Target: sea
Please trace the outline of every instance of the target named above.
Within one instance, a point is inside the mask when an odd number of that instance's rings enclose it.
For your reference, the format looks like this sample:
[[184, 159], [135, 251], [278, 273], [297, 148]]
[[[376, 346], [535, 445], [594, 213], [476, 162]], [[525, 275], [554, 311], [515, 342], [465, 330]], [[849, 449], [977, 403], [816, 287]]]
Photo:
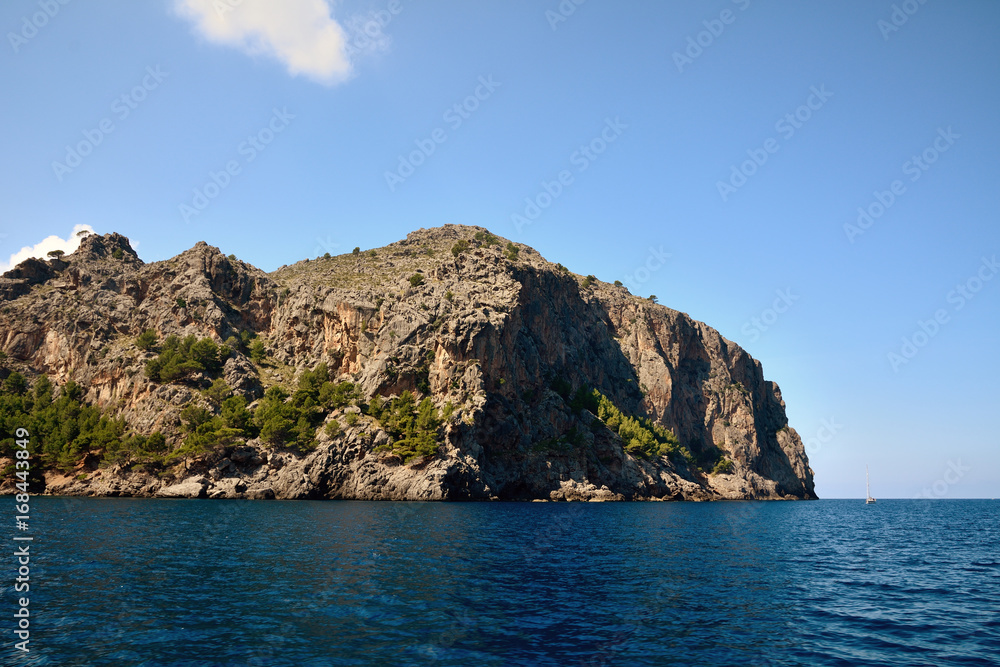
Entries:
[[[883, 500], [867, 507], [862, 499], [793, 502], [465, 503], [116, 499], [32, 497], [27, 531], [9, 530], [0, 563], [3, 592], [0, 662], [4, 665], [154, 666], [505, 665], [1000, 665], [1000, 502], [988, 500]], [[30, 593], [13, 592], [19, 567], [13, 546], [30, 544]], [[15, 648], [19, 597], [28, 597], [29, 652]], [[14, 497], [1, 499], [14, 526]]]

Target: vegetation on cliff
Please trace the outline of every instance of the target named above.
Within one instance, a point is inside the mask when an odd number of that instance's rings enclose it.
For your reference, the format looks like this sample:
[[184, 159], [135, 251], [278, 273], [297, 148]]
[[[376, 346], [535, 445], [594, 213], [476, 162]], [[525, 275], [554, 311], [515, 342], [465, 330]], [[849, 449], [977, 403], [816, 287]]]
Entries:
[[[303, 372], [293, 393], [280, 386], [271, 386], [252, 411], [243, 396], [233, 395], [227, 384], [219, 378], [202, 392], [215, 408], [190, 403], [180, 411], [182, 440], [172, 449], [159, 431], [147, 436], [129, 431], [126, 421], [109, 417], [104, 411], [83, 401], [84, 389], [71, 380], [52, 398], [56, 390], [44, 374], [31, 386], [21, 374], [12, 372], [0, 387], [0, 427], [6, 433], [14, 433], [18, 427], [27, 428], [32, 435], [32, 453], [41, 456], [40, 467], [71, 471], [88, 453], [105, 462], [125, 461], [144, 464], [172, 464], [182, 459], [228, 448], [256, 437], [272, 447], [288, 447], [304, 453], [316, 447], [315, 432], [328, 413], [358, 404], [362, 397], [354, 382], [330, 382], [327, 364], [320, 363], [315, 370]], [[392, 452], [406, 462], [436, 455], [441, 440], [440, 427], [454, 411], [450, 403], [445, 407], [444, 418], [429, 397], [417, 402], [412, 392], [406, 391], [386, 402], [378, 395], [366, 406], [368, 414], [391, 435], [391, 441], [379, 450]], [[15, 447], [13, 437], [0, 441], [0, 456], [12, 458]], [[336, 426], [326, 432], [335, 434], [340, 430]], [[356, 412], [345, 415], [356, 418]]]
[[123, 419], [110, 417], [104, 411], [83, 401], [83, 389], [71, 379], [57, 392], [47, 377], [41, 375], [31, 387], [20, 373], [13, 372], [5, 380], [0, 391], [0, 433], [10, 436], [0, 441], [0, 456], [13, 458], [15, 448], [13, 435], [17, 428], [26, 428], [31, 435], [29, 451], [39, 457], [37, 469], [54, 468], [65, 472], [73, 469], [82, 457], [91, 452], [102, 451], [105, 459], [113, 462], [129, 455], [142, 458], [160, 455], [166, 450], [166, 441], [159, 431], [145, 436], [131, 431]]
[[693, 463], [693, 458], [688, 448], [682, 446], [673, 432], [647, 418], [625, 415], [605, 396], [596, 390], [592, 390], [591, 397], [597, 403], [596, 415], [614, 432], [623, 440], [627, 451], [649, 457], [664, 456]]
[[[226, 358], [232, 353], [228, 345], [219, 346], [210, 338], [198, 338], [192, 334], [181, 338], [173, 334], [165, 339], [159, 355], [146, 362], [146, 374], [152, 380], [159, 382], [173, 382], [190, 376], [199, 372], [213, 374], [219, 371]], [[145, 344], [149, 340], [144, 333], [140, 338], [139, 345]]]
[[[386, 402], [377, 394], [368, 405], [368, 414], [375, 418], [391, 436], [392, 442], [380, 447], [384, 451], [391, 451], [401, 457], [405, 463], [417, 458], [434, 456], [437, 452], [440, 439], [439, 430], [442, 420], [436, 407], [430, 398], [424, 398], [418, 405], [412, 392], [405, 390], [401, 395]], [[450, 417], [451, 410], [450, 405], [446, 407], [446, 414]]]

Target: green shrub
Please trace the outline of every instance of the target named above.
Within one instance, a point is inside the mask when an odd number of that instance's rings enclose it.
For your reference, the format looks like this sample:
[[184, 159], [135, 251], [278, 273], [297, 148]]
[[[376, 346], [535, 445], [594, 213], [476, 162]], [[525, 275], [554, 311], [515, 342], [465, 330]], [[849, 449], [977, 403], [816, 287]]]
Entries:
[[468, 241], [464, 240], [459, 240], [452, 246], [451, 251], [454, 257], [458, 257], [462, 253], [467, 251], [470, 247]]
[[232, 395], [232, 391], [224, 379], [218, 378], [213, 381], [211, 386], [201, 392], [215, 405], [220, 405], [228, 398]]
[[256, 337], [256, 333], [246, 330], [240, 331], [240, 344], [237, 348], [241, 350], [246, 350], [251, 343]]
[[298, 391], [307, 393], [316, 397], [323, 386], [329, 383], [329, 370], [326, 362], [321, 362], [311, 371], [303, 371], [299, 378], [298, 385]]
[[369, 402], [365, 410], [366, 413], [378, 420], [382, 419], [383, 412], [385, 408], [385, 404], [383, 399], [380, 395], [376, 394]]
[[289, 395], [283, 388], [275, 386], [268, 389], [253, 415], [254, 424], [260, 429], [260, 437], [263, 441], [276, 446], [285, 445], [297, 448], [301, 451], [306, 451], [315, 446], [314, 436], [317, 422], [321, 420], [322, 414], [318, 407], [306, 400], [288, 401]]
[[[212, 339], [205, 337], [192, 343], [190, 347], [190, 358], [210, 372], [217, 370], [221, 367], [221, 359], [219, 353], [219, 347]], [[195, 339], [193, 335], [185, 338]]]
[[352, 254], [355, 255], [359, 255], [360, 253], [360, 247], [356, 247], [352, 250]]
[[424, 284], [424, 276], [420, 273], [415, 273], [408, 278], [409, 282], [412, 287], [417, 287]]
[[597, 415], [599, 408], [600, 393], [595, 390], [592, 390], [582, 385], [576, 392], [570, 404], [571, 409], [577, 411], [586, 410]]
[[347, 406], [361, 398], [361, 393], [353, 382], [343, 382], [335, 383], [330, 381], [330, 371], [326, 364], [321, 362], [312, 371], [304, 371], [299, 378], [299, 384], [291, 398], [291, 404], [298, 408], [307, 409], [316, 408], [322, 412], [342, 408]]
[[622, 287], [623, 285], [622, 281], [618, 280], [616, 280], [615, 279], [614, 284], [616, 287]]
[[519, 248], [512, 242], [508, 241], [505, 250], [505, 255], [508, 260], [513, 261], [517, 261], [519, 254]]
[[358, 413], [350, 412], [345, 415], [345, 420], [348, 426], [352, 427], [356, 425], [359, 419]]
[[123, 259], [124, 255], [123, 250], [120, 248], [115, 248], [112, 253], [112, 257], [115, 259], [119, 260]]
[[497, 237], [489, 232], [479, 231], [474, 234], [474, 239], [478, 241], [484, 245], [493, 245], [498, 243]]
[[193, 404], [190, 404], [181, 410], [180, 417], [184, 429], [188, 431], [194, 430], [199, 426], [210, 421], [213, 417], [212, 413], [207, 409], [201, 406]]
[[167, 448], [166, 440], [162, 433], [158, 431], [156, 431], [149, 436], [146, 440], [145, 447], [149, 452], [155, 453], [164, 452]]
[[416, 367], [415, 380], [416, 388], [422, 393], [426, 394], [430, 393], [430, 388], [429, 378], [430, 366], [433, 362], [435, 357], [433, 350], [427, 350], [420, 365]]
[[721, 458], [715, 465], [712, 470], [712, 474], [728, 474], [732, 472], [733, 468], [733, 462], [730, 460], [725, 458]]
[[187, 406], [181, 411], [182, 429], [186, 434], [183, 444], [180, 448], [170, 453], [168, 460], [172, 461], [189, 456], [193, 456], [227, 447], [241, 442], [250, 435], [247, 431], [228, 425], [223, 417], [215, 415], [205, 408], [193, 404]]
[[198, 339], [192, 334], [182, 339], [172, 334], [164, 340], [160, 354], [146, 363], [146, 374], [152, 380], [158, 382], [172, 382], [186, 378], [197, 372], [214, 373], [221, 369], [222, 364], [219, 354], [219, 348], [211, 338]]
[[454, 293], [450, 290], [448, 290], [445, 295], [445, 299], [449, 301], [449, 302], [453, 302], [454, 297]]
[[21, 373], [14, 371], [4, 380], [3, 387], [3, 392], [18, 395], [22, 395], [26, 393], [28, 386], [28, 382]]
[[417, 405], [414, 395], [409, 391], [404, 391], [401, 395], [387, 404], [379, 403], [377, 409], [372, 411], [374, 400], [369, 405], [370, 414], [376, 417], [393, 439], [391, 450], [402, 458], [405, 463], [418, 458], [433, 456], [438, 452], [438, 430], [441, 424], [441, 418], [431, 399], [426, 397]]
[[347, 381], [335, 384], [331, 382], [326, 382], [321, 388], [318, 395], [318, 402], [326, 409], [339, 409], [345, 407], [354, 403], [361, 398], [361, 394], [354, 383]]
[[262, 341], [258, 339], [254, 339], [250, 347], [250, 355], [252, 360], [257, 363], [261, 363], [264, 359], [266, 354], [266, 349]]
[[254, 433], [253, 413], [248, 410], [246, 398], [241, 395], [229, 397], [222, 401], [221, 408], [221, 416], [223, 423], [226, 427], [236, 429], [244, 433], [248, 437], [253, 437]]
[[581, 284], [581, 288], [585, 289], [589, 288], [597, 280], [595, 276], [591, 275], [587, 275]]
[[179, 297], [176, 299], [176, 303], [177, 307], [184, 309], [187, 307], [186, 301], [183, 298]]
[[[354, 383], [350, 382], [335, 383], [331, 381], [328, 366], [324, 363], [319, 363], [314, 370], [303, 372], [299, 379], [298, 387], [287, 403], [299, 413], [284, 415], [290, 420], [299, 424], [299, 435], [295, 438], [301, 450], [311, 446], [314, 429], [323, 418], [324, 414], [330, 410], [343, 408], [359, 400], [362, 395]], [[303, 436], [305, 425], [308, 425], [309, 433], [308, 439]]]
[[150, 349], [154, 346], [158, 339], [158, 336], [155, 330], [151, 329], [147, 329], [140, 334], [136, 339], [136, 344], [141, 350], [145, 351]]
[[597, 403], [597, 417], [603, 421], [609, 429], [618, 434], [625, 444], [626, 452], [645, 457], [666, 456], [676, 459], [692, 460], [690, 453], [686, 448], [682, 447], [673, 432], [647, 418], [625, 415], [605, 396], [596, 390], [592, 390]]

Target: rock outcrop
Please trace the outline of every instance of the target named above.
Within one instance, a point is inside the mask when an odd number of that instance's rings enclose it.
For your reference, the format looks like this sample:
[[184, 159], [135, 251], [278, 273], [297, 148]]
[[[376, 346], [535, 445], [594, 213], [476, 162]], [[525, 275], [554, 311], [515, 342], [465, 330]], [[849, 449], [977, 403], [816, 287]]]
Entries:
[[[74, 254], [48, 262], [28, 260], [0, 278], [0, 346], [7, 355], [0, 376], [16, 370], [31, 379], [45, 373], [57, 387], [72, 379], [86, 389], [86, 400], [125, 420], [137, 434], [163, 433], [171, 450], [182, 445], [181, 409], [193, 403], [218, 412], [202, 395], [212, 378], [199, 374], [176, 383], [152, 383], [143, 368], [155, 352], [138, 349], [135, 339], [143, 330], [224, 340], [251, 331], [266, 343], [267, 359], [254, 361], [246, 350], [234, 350], [217, 375], [252, 405], [270, 385], [293, 387], [300, 374], [325, 362], [332, 380], [352, 380], [362, 393], [356, 404], [324, 413], [311, 450], [302, 452], [252, 438], [166, 462], [100, 462], [101, 452], [91, 453], [72, 475], [47, 474], [47, 492], [60, 494], [230, 498], [478, 499], [573, 500], [815, 498], [812, 474], [800, 438], [788, 425], [779, 388], [764, 378], [760, 363], [710, 327], [676, 311], [630, 294], [626, 288], [573, 274], [529, 248], [493, 236], [481, 228], [450, 225], [411, 233], [406, 239], [380, 249], [300, 262], [268, 274], [203, 243], [167, 261], [144, 264], [122, 235], [88, 236]], [[405, 460], [393, 452], [391, 434], [364, 409], [375, 396], [389, 399], [406, 391], [453, 409], [438, 431], [437, 454]], [[581, 388], [595, 388], [625, 414], [645, 418], [674, 432], [687, 457], [639, 455], [591, 411], [573, 404], [573, 393]]]

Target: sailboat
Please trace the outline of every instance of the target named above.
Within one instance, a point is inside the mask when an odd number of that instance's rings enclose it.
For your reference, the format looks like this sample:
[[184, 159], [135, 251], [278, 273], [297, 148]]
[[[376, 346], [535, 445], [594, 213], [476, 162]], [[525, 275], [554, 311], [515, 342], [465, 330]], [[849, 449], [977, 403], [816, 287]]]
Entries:
[[866, 464], [866, 504], [872, 504], [876, 503], [876, 499], [871, 496], [870, 489], [870, 484], [868, 467]]

